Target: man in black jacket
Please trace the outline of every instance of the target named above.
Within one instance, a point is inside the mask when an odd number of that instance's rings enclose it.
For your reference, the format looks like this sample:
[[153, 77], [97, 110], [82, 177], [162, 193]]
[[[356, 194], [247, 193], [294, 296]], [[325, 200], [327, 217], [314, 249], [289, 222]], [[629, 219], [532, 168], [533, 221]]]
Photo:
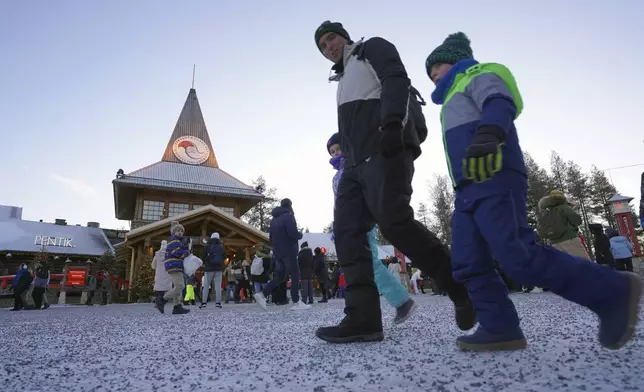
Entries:
[[328, 284], [328, 271], [326, 265], [325, 259], [325, 255], [319, 247], [316, 247], [314, 250], [313, 270], [319, 284], [322, 295], [322, 299], [317, 302], [322, 303], [328, 303], [328, 293], [329, 289]]
[[374, 279], [371, 254], [366, 234], [376, 222], [386, 238], [412, 260], [413, 264], [435, 280], [439, 287], [448, 293], [455, 305], [457, 325], [464, 330], [472, 328], [476, 321], [476, 315], [464, 286], [452, 278], [449, 250], [415, 218], [410, 203], [415, 160], [421, 153], [420, 144], [427, 134], [425, 120], [404, 66], [394, 45], [378, 37], [354, 43], [341, 23], [323, 22], [315, 32], [315, 43], [326, 58], [334, 63], [333, 69], [336, 74], [329, 80], [338, 81], [338, 124], [345, 161], [345, 170], [338, 188], [334, 214], [336, 250], [346, 278], [345, 299], [345, 318], [338, 326], [321, 328], [315, 333], [320, 339], [331, 342], [377, 341], [383, 339], [379, 294]]
[[302, 296], [302, 302], [309, 304], [313, 304], [313, 287], [312, 283], [313, 267], [313, 258], [314, 260], [313, 252], [306, 241], [301, 244], [298, 256], [298, 263], [300, 271], [300, 275]]
[[214, 288], [216, 296], [215, 306], [218, 308], [222, 308], [221, 302], [222, 298], [222, 291], [221, 293], [223, 271], [224, 267], [224, 261], [226, 257], [226, 253], [224, 245], [221, 242], [219, 233], [215, 232], [211, 236], [203, 250], [202, 257], [204, 274], [202, 302], [199, 308], [205, 308], [209, 297], [209, 293], [211, 282]]

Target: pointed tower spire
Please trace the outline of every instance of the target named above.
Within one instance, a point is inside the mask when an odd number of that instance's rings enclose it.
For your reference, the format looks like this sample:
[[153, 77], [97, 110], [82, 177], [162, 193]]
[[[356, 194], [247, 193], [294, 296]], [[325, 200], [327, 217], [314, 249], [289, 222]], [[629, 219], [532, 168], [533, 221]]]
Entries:
[[[161, 161], [203, 166], [218, 168], [218, 164], [204, 120], [195, 89], [191, 88], [182, 110], [176, 124]], [[194, 67], [193, 69], [193, 79], [194, 77]]]

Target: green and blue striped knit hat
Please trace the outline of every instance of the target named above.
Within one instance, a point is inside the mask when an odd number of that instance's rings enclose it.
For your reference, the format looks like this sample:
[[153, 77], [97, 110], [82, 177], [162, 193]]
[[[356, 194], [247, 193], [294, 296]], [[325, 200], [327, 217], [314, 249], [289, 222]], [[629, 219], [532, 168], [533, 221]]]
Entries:
[[431, 52], [426, 61], [426, 68], [429, 75], [432, 65], [439, 64], [454, 64], [463, 59], [473, 59], [473, 52], [470, 43], [471, 43], [467, 35], [462, 32], [457, 32], [448, 36], [443, 43]]

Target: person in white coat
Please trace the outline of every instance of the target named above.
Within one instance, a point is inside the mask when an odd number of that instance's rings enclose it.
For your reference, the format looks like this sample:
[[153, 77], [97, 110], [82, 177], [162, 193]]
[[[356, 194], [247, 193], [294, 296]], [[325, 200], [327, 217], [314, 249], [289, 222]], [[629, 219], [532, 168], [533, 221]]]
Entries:
[[400, 280], [401, 274], [401, 267], [398, 261], [394, 257], [388, 266], [388, 270], [396, 277]]
[[166, 248], [167, 246], [167, 240], [162, 240], [160, 249], [156, 251], [151, 263], [152, 270], [155, 270], [155, 277], [153, 290], [155, 291], [155, 296], [163, 298], [164, 293], [172, 289], [172, 279], [166, 270], [164, 265]]
[[410, 280], [410, 282], [413, 288], [414, 292], [414, 294], [419, 294], [418, 283], [418, 281], [422, 279], [421, 277], [421, 273], [420, 269], [414, 269], [414, 271]]

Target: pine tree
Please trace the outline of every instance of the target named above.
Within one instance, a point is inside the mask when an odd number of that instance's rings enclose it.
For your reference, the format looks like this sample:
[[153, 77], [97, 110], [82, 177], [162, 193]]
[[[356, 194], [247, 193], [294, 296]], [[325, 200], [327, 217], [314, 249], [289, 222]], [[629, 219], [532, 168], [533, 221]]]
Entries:
[[596, 166], [592, 165], [591, 172], [589, 178], [589, 185], [590, 189], [589, 198], [589, 209], [592, 214], [599, 217], [603, 220], [607, 222], [610, 227], [617, 228], [616, 222], [611, 210], [610, 202], [609, 200], [614, 196], [619, 193], [615, 187], [609, 181], [604, 171], [599, 170]]
[[39, 264], [43, 264], [48, 262], [49, 255], [45, 245], [43, 244], [40, 249], [38, 253], [35, 254], [34, 259], [33, 261], [34, 265]]
[[451, 226], [455, 195], [453, 191], [450, 179], [446, 176], [435, 175], [434, 182], [430, 184], [430, 201], [431, 199], [430, 211], [433, 219], [431, 220], [430, 229], [436, 233], [443, 243], [450, 244], [451, 240], [452, 227]]
[[152, 256], [147, 253], [138, 259], [139, 268], [133, 286], [133, 292], [135, 296], [135, 299], [145, 302], [149, 302], [153, 294], [154, 281], [155, 271], [151, 268]]
[[551, 154], [550, 165], [550, 169], [552, 176], [551, 178], [552, 182], [552, 188], [555, 188], [566, 194], [568, 193], [567, 184], [567, 166], [565, 162], [554, 150]]
[[253, 181], [253, 186], [257, 192], [263, 195], [263, 199], [253, 207], [242, 217], [245, 222], [265, 232], [269, 231], [272, 218], [271, 212], [276, 206], [277, 208], [279, 202], [276, 196], [276, 189], [268, 187], [263, 176], [259, 176], [257, 180]]
[[110, 250], [106, 250], [99, 258], [96, 264], [97, 272], [102, 273], [106, 271], [113, 275], [115, 272], [116, 258], [114, 254]]
[[323, 232], [324, 233], [330, 233], [332, 232], [332, 228], [333, 222], [331, 222], [326, 226], [324, 227]]
[[523, 154], [528, 173], [528, 189], [526, 203], [528, 219], [529, 224], [534, 228], [537, 228], [538, 204], [541, 199], [549, 194], [552, 180], [545, 169], [541, 168], [527, 152]]
[[[569, 161], [566, 165], [566, 169], [565, 173], [566, 177], [566, 187], [568, 191], [568, 198], [573, 200], [576, 211], [581, 215], [583, 224], [580, 228], [585, 238], [588, 239], [592, 238], [588, 225], [590, 223], [591, 213], [588, 206], [589, 196], [589, 183], [587, 175], [581, 171], [581, 167], [572, 161]], [[591, 257], [593, 257], [593, 250], [589, 249]]]
[[429, 211], [427, 206], [424, 202], [420, 202], [417, 209], [416, 214], [417, 218], [425, 227], [429, 227], [430, 221]]

